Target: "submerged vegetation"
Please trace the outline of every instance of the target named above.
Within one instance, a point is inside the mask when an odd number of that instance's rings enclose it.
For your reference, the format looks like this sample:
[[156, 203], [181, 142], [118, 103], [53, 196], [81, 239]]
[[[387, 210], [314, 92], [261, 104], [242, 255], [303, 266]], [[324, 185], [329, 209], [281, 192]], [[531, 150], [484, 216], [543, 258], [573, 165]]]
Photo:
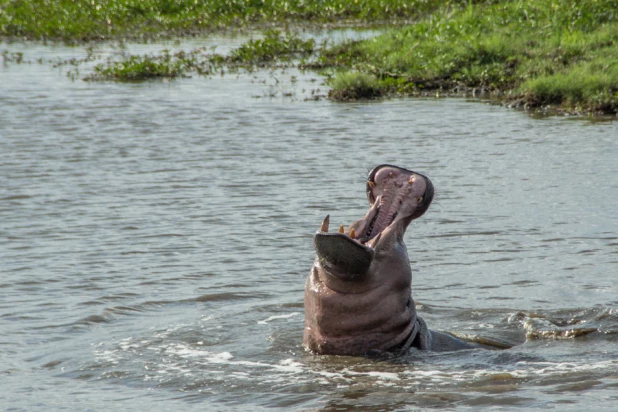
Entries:
[[279, 30], [270, 30], [265, 32], [264, 37], [256, 40], [252, 39], [231, 52], [231, 55], [226, 59], [230, 62], [239, 63], [256, 63], [267, 62], [277, 60], [284, 60], [288, 61], [293, 57], [305, 56], [310, 54], [314, 51], [316, 43], [314, 39], [303, 40], [296, 35], [289, 33], [283, 35]]
[[291, 62], [293, 58], [300, 58], [313, 52], [316, 43], [313, 39], [303, 40], [296, 35], [288, 33], [284, 34], [276, 30], [265, 31], [263, 38], [250, 40], [234, 50], [228, 55], [223, 55], [207, 52], [206, 48], [199, 48], [188, 52], [181, 51], [173, 54], [165, 49], [161, 54], [143, 55], [133, 55], [121, 53], [120, 60], [114, 56], [110, 57], [106, 62], [96, 65], [92, 74], [86, 76], [84, 80], [100, 80], [139, 81], [160, 78], [172, 79], [179, 77], [186, 77], [194, 73], [200, 75], [209, 75], [220, 71], [224, 68], [231, 69], [243, 68], [249, 70], [256, 66], [263, 66], [272, 62]]
[[193, 54], [188, 56], [184, 53], [179, 53], [172, 55], [168, 50], [164, 50], [161, 55], [146, 56], [132, 55], [128, 55], [121, 61], [108, 61], [107, 64], [99, 64], [94, 67], [94, 73], [86, 77], [87, 80], [101, 80], [136, 81], [158, 78], [166, 78], [168, 79], [185, 76], [187, 72], [196, 67], [197, 62]]
[[[138, 38], [162, 35], [202, 33], [206, 30], [286, 26], [287, 34], [268, 29], [261, 38], [253, 39], [226, 55], [207, 53], [203, 48], [185, 52], [141, 56], [122, 54], [95, 66], [87, 80], [137, 81], [155, 78], [171, 78], [212, 73], [224, 68], [247, 68], [296, 64], [303, 69], [316, 69], [327, 75], [331, 90], [328, 96], [334, 100], [368, 99], [382, 96], [453, 95], [489, 96], [509, 105], [533, 109], [615, 114], [618, 110], [618, 2], [614, 0], [475, 0], [323, 0], [312, 2], [301, 0], [64, 0], [53, 2], [42, 0], [0, 0], [0, 36], [11, 38], [50, 39], [73, 41], [109, 38]], [[414, 25], [385, 27], [382, 35], [366, 40], [327, 45], [300, 38], [288, 24], [301, 22], [342, 24], [353, 23], [366, 24], [380, 20], [392, 22], [415, 21]], [[4, 53], [3, 61], [20, 63], [23, 56]]]

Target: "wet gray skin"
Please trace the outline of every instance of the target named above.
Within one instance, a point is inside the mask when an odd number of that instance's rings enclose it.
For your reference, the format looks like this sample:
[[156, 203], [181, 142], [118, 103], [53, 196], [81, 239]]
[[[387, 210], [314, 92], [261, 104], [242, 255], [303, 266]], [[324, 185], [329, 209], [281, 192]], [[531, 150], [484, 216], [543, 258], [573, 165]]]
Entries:
[[445, 351], [478, 347], [444, 333], [430, 331], [423, 320], [417, 316], [411, 293], [411, 270], [405, 244], [403, 238], [408, 225], [427, 210], [433, 198], [434, 190], [432, 183], [427, 177], [409, 170], [390, 165], [379, 165], [370, 172], [367, 181], [367, 196], [371, 207], [366, 215], [345, 229], [342, 225], [337, 232], [329, 232], [329, 215], [324, 221], [314, 240], [316, 258], [306, 283], [305, 294], [305, 318], [304, 345], [307, 350], [321, 354], [362, 356], [374, 351], [406, 351], [411, 347], [426, 350]]

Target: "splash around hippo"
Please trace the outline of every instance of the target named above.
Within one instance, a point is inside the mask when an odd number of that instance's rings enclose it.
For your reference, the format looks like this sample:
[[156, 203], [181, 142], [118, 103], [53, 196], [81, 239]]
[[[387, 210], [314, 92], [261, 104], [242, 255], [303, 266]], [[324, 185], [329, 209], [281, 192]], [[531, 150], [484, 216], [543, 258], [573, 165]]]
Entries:
[[423, 320], [417, 316], [411, 293], [411, 269], [403, 237], [410, 222], [423, 215], [432, 202], [434, 191], [431, 181], [424, 175], [392, 165], [379, 165], [370, 172], [365, 186], [370, 207], [366, 215], [345, 229], [341, 226], [338, 232], [329, 232], [329, 216], [326, 217], [314, 239], [316, 258], [305, 286], [305, 326], [303, 344], [307, 350], [319, 354], [361, 356], [376, 351], [404, 352], [413, 347], [423, 350], [445, 351], [480, 347], [447, 334], [429, 330]]

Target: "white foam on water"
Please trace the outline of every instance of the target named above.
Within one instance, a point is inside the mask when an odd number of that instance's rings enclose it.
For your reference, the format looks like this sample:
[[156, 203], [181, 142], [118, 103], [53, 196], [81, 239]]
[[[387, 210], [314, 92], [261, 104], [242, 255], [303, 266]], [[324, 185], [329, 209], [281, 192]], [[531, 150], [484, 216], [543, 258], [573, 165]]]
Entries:
[[320, 375], [325, 378], [332, 379], [339, 378], [343, 379], [344, 378], [342, 374], [342, 373], [331, 372], [323, 371], [317, 371], [313, 373], [316, 373]]
[[401, 380], [398, 374], [397, 373], [385, 372], [368, 372], [367, 375], [370, 376], [385, 380], [397, 381]]
[[494, 369], [485, 369], [466, 371], [462, 373], [457, 373], [447, 374], [437, 371], [412, 371], [403, 373], [430, 379], [432, 381], [469, 381], [488, 378], [497, 375], [509, 375], [514, 379], [521, 379], [554, 377], [581, 372], [587, 372], [611, 369], [615, 369], [618, 365], [618, 360], [611, 360], [593, 363], [579, 364], [571, 362], [564, 362], [560, 363], [552, 362], [538, 362], [520, 361], [515, 364], [516, 369], [510, 369], [506, 368], [498, 370]]
[[[377, 387], [430, 388], [440, 388], [458, 383], [490, 379], [494, 376], [501, 375], [508, 379], [535, 379], [553, 377], [580, 372], [617, 369], [618, 360], [607, 360], [602, 362], [588, 363], [575, 361], [563, 362], [540, 362], [522, 361], [500, 368], [492, 367], [467, 370], [456, 370], [434, 369], [429, 365], [416, 365], [421, 368], [429, 366], [431, 370], [415, 369], [401, 370], [393, 372], [378, 365], [372, 370], [359, 370], [354, 367], [328, 368], [328, 370], [321, 370], [294, 358], [289, 358], [269, 362], [259, 360], [239, 359], [229, 351], [214, 352], [206, 350], [213, 348], [201, 346], [204, 342], [192, 343], [160, 343], [153, 345], [152, 341], [135, 339], [131, 337], [119, 340], [114, 350], [103, 344], [97, 345], [94, 352], [98, 360], [114, 365], [123, 364], [128, 357], [144, 364], [145, 369], [151, 371], [143, 376], [144, 381], [155, 381], [162, 382], [182, 376], [192, 379], [206, 376], [217, 381], [246, 382], [256, 380], [262, 385], [284, 385], [310, 382], [320, 385], [334, 385], [342, 388], [359, 383], [369, 384]], [[154, 361], [150, 355], [145, 359], [133, 356], [141, 351], [154, 353], [158, 360], [149, 368], [147, 363]], [[299, 314], [297, 312], [283, 315], [273, 316], [259, 322], [267, 323], [272, 320], [290, 318]]]
[[283, 319], [290, 318], [301, 314], [298, 312], [294, 312], [292, 313], [281, 315], [274, 315], [267, 318], [268, 319], [258, 321], [257, 324], [268, 324], [270, 321], [278, 319]]
[[302, 363], [295, 361], [292, 359], [288, 359], [281, 361], [277, 366], [277, 370], [289, 372], [294, 372], [298, 373], [306, 371], [306, 367]]
[[578, 372], [585, 372], [615, 368], [618, 366], [618, 360], [609, 360], [600, 362], [580, 364], [571, 362], [564, 362], [560, 363], [552, 362], [535, 362], [521, 361], [516, 364], [524, 367], [529, 366], [530, 368], [514, 370], [508, 372], [518, 377], [526, 377], [534, 375], [539, 375], [548, 376], [564, 374], [565, 372], [569, 373]]
[[382, 386], [393, 386], [398, 384], [394, 383], [403, 380], [399, 373], [378, 371], [358, 372], [346, 368], [339, 372], [317, 371], [310, 371], [313, 373], [321, 376], [320, 382], [324, 384], [333, 383], [333, 381], [341, 381], [347, 383], [352, 383], [360, 378], [369, 378], [373, 379], [372, 384]]
[[455, 375], [448, 373], [443, 372], [445, 371], [433, 370], [413, 370], [409, 371], [405, 371], [401, 374], [408, 375], [412, 375], [416, 378], [419, 378], [435, 380], [449, 378], [451, 378]]
[[418, 380], [425, 382], [434, 382], [473, 381], [473, 380], [482, 379], [496, 375], [508, 374], [514, 379], [553, 377], [581, 372], [585, 372], [616, 369], [618, 365], [618, 360], [609, 360], [592, 363], [560, 362], [540, 362], [520, 361], [515, 364], [513, 370], [506, 367], [499, 370], [495, 369], [480, 369], [465, 371], [451, 371], [447, 372], [439, 370], [415, 370], [405, 371], [401, 373], [401, 377], [408, 378], [413, 377]]
[[275, 364], [260, 362], [241, 360], [231, 360], [235, 357], [229, 352], [211, 352], [203, 350], [194, 349], [182, 344], [176, 344], [165, 348], [166, 353], [179, 356], [183, 358], [199, 358], [200, 361], [211, 364], [224, 364], [232, 366], [238, 366], [269, 369], [283, 372], [294, 373], [298, 373], [302, 372], [306, 369], [303, 364], [292, 359], [287, 359]]

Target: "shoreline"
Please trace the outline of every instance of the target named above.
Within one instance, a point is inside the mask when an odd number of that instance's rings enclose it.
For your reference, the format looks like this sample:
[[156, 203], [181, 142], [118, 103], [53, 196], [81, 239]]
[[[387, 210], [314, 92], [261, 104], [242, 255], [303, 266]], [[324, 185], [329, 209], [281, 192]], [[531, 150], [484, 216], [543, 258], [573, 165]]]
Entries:
[[[460, 4], [456, 1], [443, 1], [384, 26], [384, 20], [371, 23], [358, 17], [337, 21], [322, 16], [313, 20], [279, 17], [273, 21], [247, 19], [232, 27], [214, 24], [196, 29], [190, 17], [185, 22], [187, 27], [153, 32], [153, 26], [129, 26], [126, 30], [100, 38], [41, 37], [32, 39], [16, 36], [0, 37], [0, 43], [37, 43], [45, 46], [59, 44], [90, 49], [101, 43], [153, 43], [205, 37], [214, 35], [245, 36], [249, 33], [263, 32], [225, 56], [197, 49], [176, 54], [132, 55], [124, 53], [96, 66], [93, 73], [86, 77], [90, 81], [141, 81], [156, 78], [170, 79], [225, 70], [288, 67], [314, 71], [324, 77], [331, 89], [327, 97], [335, 102], [400, 97], [418, 97], [445, 96], [489, 99], [502, 105], [544, 115], [569, 115], [593, 117], [618, 117], [618, 22], [618, 11], [611, 9], [611, 0], [588, 0], [564, 5], [560, 2], [524, 0], [515, 4], [504, 1]], [[345, 29], [360, 30], [378, 30], [383, 33], [367, 39], [317, 44], [310, 32]], [[4, 63], [22, 63], [20, 56], [4, 52]], [[6, 10], [0, 9], [0, 34], [7, 31], [1, 20], [6, 14]], [[349, 1], [329, 0], [343, 6], [353, 4]], [[226, 16], [228, 22], [238, 20], [238, 16]], [[389, 0], [401, 8], [405, 2]], [[256, 11], [241, 10], [247, 17]]]

